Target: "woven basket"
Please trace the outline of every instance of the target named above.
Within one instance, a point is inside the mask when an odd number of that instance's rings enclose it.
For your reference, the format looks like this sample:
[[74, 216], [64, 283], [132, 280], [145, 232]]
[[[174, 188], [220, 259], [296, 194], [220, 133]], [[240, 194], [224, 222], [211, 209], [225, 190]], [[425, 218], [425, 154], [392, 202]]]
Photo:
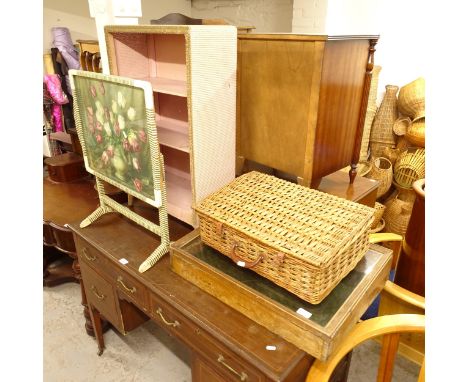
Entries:
[[385, 227], [386, 224], [384, 219], [382, 218], [379, 223], [378, 223], [376, 227], [372, 228], [371, 227], [370, 233], [376, 233], [382, 231]]
[[411, 119], [407, 117], [401, 117], [396, 120], [393, 125], [393, 130], [394, 134], [398, 136], [402, 136], [406, 134], [410, 125], [411, 125]]
[[398, 86], [392, 85], [386, 85], [386, 92], [375, 116], [372, 126], [370, 138], [371, 155], [375, 157], [380, 157], [382, 148], [386, 146], [395, 147], [396, 140], [393, 131], [393, 124], [398, 118], [397, 94], [398, 90]]
[[412, 147], [412, 145], [406, 138], [406, 136], [400, 136], [402, 137], [398, 137], [396, 148], [401, 152], [405, 151], [410, 147]]
[[200, 219], [200, 235], [203, 242], [229, 257], [240, 266], [249, 268], [303, 299], [313, 304], [320, 303], [329, 293], [357, 264], [369, 247], [368, 237], [375, 209], [268, 175], [255, 172], [250, 172], [237, 178], [229, 184], [211, 195], [195, 207]]
[[372, 71], [372, 75], [369, 93], [367, 106], [365, 118], [361, 143], [360, 155], [359, 160], [362, 161], [366, 161], [368, 158], [369, 141], [371, 132], [372, 125], [375, 115], [377, 111], [377, 106], [376, 101], [379, 75], [381, 70], [381, 66], [374, 66]]
[[387, 159], [391, 162], [392, 166], [394, 166], [396, 161], [401, 154], [401, 152], [400, 150], [395, 148], [385, 147], [382, 151], [382, 156]]
[[400, 199], [400, 195], [397, 195], [396, 197], [389, 201], [385, 203], [386, 208], [384, 212], [383, 218], [386, 223], [385, 228], [385, 232], [390, 232], [398, 234], [404, 236], [406, 232], [408, 226], [412, 211], [413, 203], [406, 201]]
[[371, 227], [372, 230], [376, 228], [382, 220], [384, 212], [386, 208], [385, 205], [382, 204], [378, 202], [375, 202], [374, 210], [375, 209], [374, 215], [374, 219], [372, 224]]
[[409, 148], [404, 152], [403, 152], [396, 162], [395, 167], [394, 178], [396, 183], [403, 187], [407, 188], [411, 188], [414, 181], [421, 179], [425, 177], [425, 149], [421, 148]]
[[425, 118], [422, 118], [415, 121], [410, 125], [406, 134], [405, 137], [412, 145], [420, 147], [425, 147]]
[[378, 157], [373, 159], [371, 163], [371, 170], [366, 177], [372, 179], [379, 181], [379, 185], [377, 191], [377, 198], [378, 198], [385, 194], [390, 188], [392, 184], [393, 170], [391, 162], [386, 158], [382, 157]]
[[416, 120], [420, 118], [425, 117], [425, 79], [421, 77], [402, 87], [401, 88], [398, 97], [398, 107], [400, 112], [406, 116], [409, 116], [411, 119]]

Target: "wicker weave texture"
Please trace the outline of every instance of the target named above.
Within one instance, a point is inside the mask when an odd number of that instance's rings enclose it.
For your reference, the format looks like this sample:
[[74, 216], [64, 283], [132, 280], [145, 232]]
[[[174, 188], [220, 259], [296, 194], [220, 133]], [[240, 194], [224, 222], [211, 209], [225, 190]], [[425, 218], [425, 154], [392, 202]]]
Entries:
[[407, 188], [411, 188], [414, 181], [421, 179], [425, 177], [425, 148], [408, 148], [405, 152], [404, 151], [396, 162], [395, 167], [394, 180], [401, 186]]
[[361, 145], [359, 161], [366, 161], [368, 158], [368, 154], [369, 142], [371, 131], [372, 124], [376, 113], [378, 108], [376, 103], [377, 95], [378, 82], [379, 76], [381, 70], [381, 66], [374, 66], [372, 71], [372, 75], [367, 106], [362, 138]]
[[321, 302], [336, 285], [352, 270], [368, 249], [368, 237], [375, 209], [257, 172], [250, 172], [236, 179], [228, 185], [211, 195], [196, 207], [200, 220], [200, 233], [203, 241], [227, 256], [232, 256], [233, 250], [237, 258], [247, 263], [252, 263], [262, 259], [251, 269], [305, 300], [314, 304]]
[[190, 73], [190, 85], [191, 93], [189, 97], [190, 106], [193, 172], [194, 192], [194, 203], [198, 202], [234, 179], [235, 175], [236, 93], [237, 43], [237, 29], [233, 26], [189, 26], [190, 52], [187, 56]]

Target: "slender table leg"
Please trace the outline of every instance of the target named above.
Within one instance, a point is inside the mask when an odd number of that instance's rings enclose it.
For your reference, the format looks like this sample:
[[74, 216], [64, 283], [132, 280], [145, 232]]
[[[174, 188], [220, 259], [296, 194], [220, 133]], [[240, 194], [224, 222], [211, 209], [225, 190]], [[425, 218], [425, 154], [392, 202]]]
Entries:
[[94, 330], [95, 337], [98, 343], [98, 355], [101, 356], [105, 347], [104, 342], [103, 336], [102, 325], [101, 316], [98, 310], [91, 305], [89, 303], [88, 305], [93, 328]]

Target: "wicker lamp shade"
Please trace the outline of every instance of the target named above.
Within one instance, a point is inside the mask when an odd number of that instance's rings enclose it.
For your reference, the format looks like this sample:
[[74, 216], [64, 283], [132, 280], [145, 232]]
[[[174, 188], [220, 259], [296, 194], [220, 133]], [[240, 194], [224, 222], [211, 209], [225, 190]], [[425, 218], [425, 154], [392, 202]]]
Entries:
[[378, 198], [385, 194], [390, 188], [392, 184], [393, 172], [393, 167], [391, 162], [386, 158], [382, 157], [378, 157], [373, 159], [371, 163], [371, 169], [367, 177], [379, 181], [379, 186], [377, 192], [377, 198]]
[[421, 179], [425, 177], [425, 148], [409, 148], [404, 152], [403, 152], [396, 162], [395, 166], [395, 170], [394, 177], [396, 183], [403, 187], [407, 188], [411, 188], [414, 181]]
[[401, 88], [398, 97], [398, 108], [402, 114], [409, 117], [413, 120], [417, 120], [421, 118], [425, 117], [425, 82], [424, 78], [420, 77], [406, 85]]

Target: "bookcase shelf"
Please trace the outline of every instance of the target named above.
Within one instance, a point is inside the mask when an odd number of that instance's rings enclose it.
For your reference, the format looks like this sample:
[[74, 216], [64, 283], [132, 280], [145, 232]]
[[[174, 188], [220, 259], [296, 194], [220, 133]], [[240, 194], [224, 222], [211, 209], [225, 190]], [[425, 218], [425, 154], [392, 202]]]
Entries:
[[193, 226], [198, 227], [198, 220], [193, 208], [198, 202], [234, 179], [235, 175], [235, 142], [237, 35], [237, 27], [226, 25], [113, 25], [104, 27], [111, 74], [147, 81], [152, 85], [159, 142], [165, 165], [165, 176], [169, 214]]

